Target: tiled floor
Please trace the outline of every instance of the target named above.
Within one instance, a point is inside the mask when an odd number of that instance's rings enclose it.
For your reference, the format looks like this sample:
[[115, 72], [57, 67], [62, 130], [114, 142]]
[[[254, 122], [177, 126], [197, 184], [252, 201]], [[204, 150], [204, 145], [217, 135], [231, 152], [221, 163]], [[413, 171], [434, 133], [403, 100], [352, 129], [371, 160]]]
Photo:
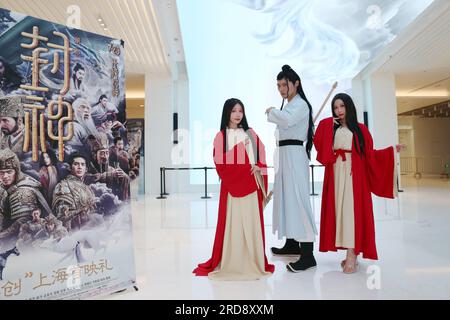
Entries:
[[[215, 230], [218, 203], [216, 194], [211, 200], [201, 200], [199, 194], [170, 195], [167, 200], [158, 200], [153, 196], [147, 196], [133, 203], [134, 230], [138, 291], [129, 290], [104, 297], [108, 299], [302, 299], [450, 299], [450, 181], [435, 179], [416, 179], [403, 177], [403, 192], [396, 200], [374, 199], [377, 245], [380, 261], [360, 260], [360, 270], [357, 274], [347, 275], [342, 273], [339, 264], [345, 253], [319, 253], [315, 246], [315, 254], [318, 264], [318, 268], [295, 274], [287, 271], [284, 265], [290, 260], [272, 257], [268, 247], [283, 244], [271, 232], [272, 213], [270, 204], [265, 212], [266, 233], [268, 259], [277, 267], [272, 276], [256, 281], [238, 282], [214, 282], [205, 277], [196, 277], [191, 273], [197, 263], [205, 261], [210, 257]], [[319, 225], [320, 197], [311, 197], [317, 225]]]

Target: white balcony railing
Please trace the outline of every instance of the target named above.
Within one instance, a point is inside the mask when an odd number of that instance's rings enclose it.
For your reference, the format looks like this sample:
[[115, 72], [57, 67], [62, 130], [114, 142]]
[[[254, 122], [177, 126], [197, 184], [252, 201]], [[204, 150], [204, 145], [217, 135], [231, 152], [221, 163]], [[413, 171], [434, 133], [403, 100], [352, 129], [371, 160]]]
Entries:
[[449, 174], [450, 169], [447, 167], [450, 163], [450, 156], [441, 157], [437, 156], [430, 156], [428, 157], [400, 157], [400, 168], [401, 174], [423, 174], [434, 175]]

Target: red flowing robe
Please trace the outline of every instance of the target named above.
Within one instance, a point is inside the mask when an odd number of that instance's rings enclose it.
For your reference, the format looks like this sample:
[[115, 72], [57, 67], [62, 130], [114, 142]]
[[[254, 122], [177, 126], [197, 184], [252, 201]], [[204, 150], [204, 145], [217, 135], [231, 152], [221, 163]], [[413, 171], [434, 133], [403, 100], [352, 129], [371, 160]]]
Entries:
[[[355, 148], [355, 140], [359, 150], [358, 138], [356, 134], [353, 135], [351, 158], [352, 164], [351, 172], [353, 185], [355, 236], [355, 254], [362, 253], [364, 258], [376, 260], [378, 259], [375, 241], [375, 231], [371, 193], [381, 197], [394, 198], [394, 151], [392, 146], [381, 150], [373, 150], [373, 141], [367, 126], [359, 123], [364, 139], [365, 149], [362, 157]], [[320, 122], [315, 133], [314, 144], [317, 151], [317, 160], [325, 166], [325, 172], [322, 196], [320, 238], [320, 244], [319, 248], [320, 252], [335, 251], [343, 248], [335, 246], [336, 228], [335, 199], [334, 173], [333, 166], [337, 157], [333, 149], [333, 118], [327, 118]]]
[[[221, 180], [221, 184], [219, 202], [218, 219], [213, 249], [211, 258], [207, 261], [198, 265], [198, 266], [193, 272], [197, 276], [207, 276], [210, 272], [214, 271], [221, 261], [226, 222], [227, 204], [228, 193], [235, 197], [244, 197], [258, 190], [258, 200], [263, 246], [262, 250], [265, 252], [265, 237], [263, 215], [263, 197], [262, 190], [258, 188], [255, 180], [255, 176], [251, 174], [251, 165], [243, 142], [236, 145], [230, 150], [224, 153], [224, 135], [222, 131], [216, 135], [214, 142], [214, 160], [217, 172]], [[249, 128], [249, 132], [254, 141], [253, 150], [259, 154], [256, 165], [261, 168], [266, 194], [267, 192], [267, 168], [265, 156], [265, 147], [259, 138], [253, 130]], [[274, 272], [274, 265], [269, 264], [265, 253], [264, 252], [265, 272]]]

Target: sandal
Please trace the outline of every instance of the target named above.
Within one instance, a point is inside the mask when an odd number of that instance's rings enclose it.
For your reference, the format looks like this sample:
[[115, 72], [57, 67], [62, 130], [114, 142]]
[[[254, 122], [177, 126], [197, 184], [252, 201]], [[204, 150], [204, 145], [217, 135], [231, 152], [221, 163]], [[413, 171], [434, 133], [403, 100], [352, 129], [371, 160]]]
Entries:
[[350, 274], [355, 273], [357, 272], [359, 268], [359, 264], [357, 260], [356, 260], [354, 265], [349, 268], [351, 270], [349, 271], [345, 271], [346, 260], [344, 260], [341, 262], [341, 266], [342, 268], [344, 273], [346, 274]]
[[[344, 268], [346, 261], [345, 259], [341, 261], [341, 267]], [[360, 263], [356, 262], [356, 265], [359, 266], [359, 264]]]

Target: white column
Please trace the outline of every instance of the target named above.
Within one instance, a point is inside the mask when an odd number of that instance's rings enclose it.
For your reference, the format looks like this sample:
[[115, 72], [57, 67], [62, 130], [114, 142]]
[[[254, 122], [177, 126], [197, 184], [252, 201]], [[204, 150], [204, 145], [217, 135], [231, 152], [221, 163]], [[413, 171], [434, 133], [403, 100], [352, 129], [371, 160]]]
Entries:
[[366, 104], [364, 96], [364, 85], [363, 81], [359, 78], [356, 78], [352, 80], [352, 95], [351, 95], [354, 102], [356, 108], [358, 121], [361, 123], [364, 123], [364, 119], [363, 112], [366, 111]]
[[[372, 136], [375, 150], [397, 145], [399, 139], [398, 128], [397, 108], [395, 88], [395, 76], [391, 73], [373, 73], [363, 81], [364, 97], [369, 119], [369, 130]], [[391, 201], [384, 199], [384, 201], [374, 201], [374, 211], [382, 211], [380, 207], [384, 207], [385, 214], [398, 217], [398, 203], [395, 201]], [[396, 156], [398, 177], [400, 186], [400, 176], [399, 157]]]
[[[145, 77], [145, 184], [146, 194], [159, 194], [160, 190], [160, 167], [170, 165], [170, 159], [172, 144], [172, 94], [173, 96], [172, 79], [168, 77], [155, 76], [151, 74], [146, 74]], [[166, 180], [166, 185], [170, 182]]]
[[394, 74], [390, 73], [378, 73], [370, 75], [370, 91], [365, 94], [370, 96], [368, 108], [370, 123], [370, 131], [372, 134], [375, 148], [384, 148], [391, 145], [396, 145], [398, 142], [398, 130], [397, 107], [395, 88], [396, 88]]
[[[175, 94], [175, 105], [178, 115], [178, 144], [173, 146], [172, 155], [172, 161], [175, 165], [183, 167], [190, 167], [190, 159], [189, 154], [190, 150], [189, 131], [190, 128], [189, 123], [189, 95], [188, 80], [184, 77], [179, 77], [174, 86]], [[180, 171], [174, 174], [177, 180], [175, 192], [191, 192], [190, 187], [190, 171]]]
[[[188, 80], [181, 78], [175, 80], [170, 76], [163, 77], [150, 74], [146, 74], [145, 79], [145, 186], [147, 194], [160, 194], [160, 167], [173, 167], [180, 166], [185, 167], [189, 166], [189, 99]], [[171, 193], [186, 192], [190, 192], [189, 175], [189, 171], [168, 171], [166, 174], [166, 184], [167, 192]], [[173, 143], [173, 112], [178, 112], [179, 145]]]
[[359, 122], [364, 123], [363, 112], [368, 112], [368, 126], [374, 140], [374, 148], [383, 148], [397, 143], [398, 138], [397, 110], [395, 88], [395, 77], [393, 74], [379, 73], [373, 74], [365, 78], [356, 77], [352, 81], [352, 97], [355, 103], [357, 110], [357, 114]]

